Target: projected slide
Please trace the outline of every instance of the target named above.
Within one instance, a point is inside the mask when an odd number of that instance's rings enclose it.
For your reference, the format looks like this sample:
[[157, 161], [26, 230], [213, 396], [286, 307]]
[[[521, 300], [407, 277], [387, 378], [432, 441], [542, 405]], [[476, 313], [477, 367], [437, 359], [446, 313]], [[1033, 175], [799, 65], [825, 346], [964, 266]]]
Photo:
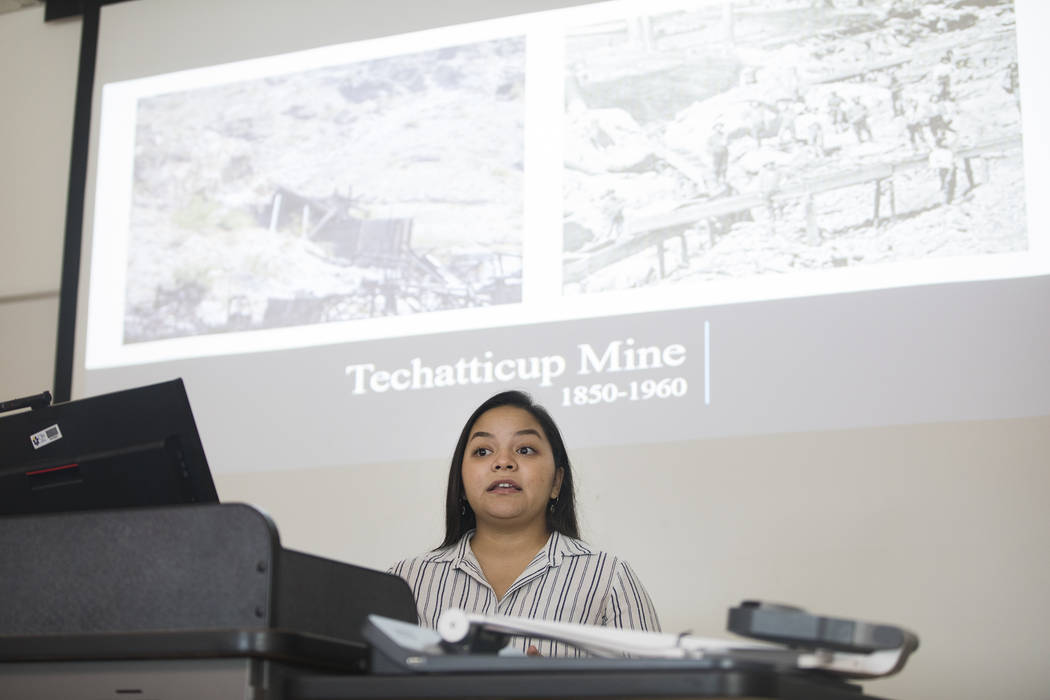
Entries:
[[[219, 60], [188, 52], [183, 64], [143, 46], [150, 71], [102, 74], [92, 232], [73, 390], [84, 396], [183, 376], [211, 459], [220, 470], [272, 469], [443, 457], [466, 408], [503, 389], [522, 388], [553, 409], [575, 447], [1046, 414], [1045, 356], [1050, 292], [1050, 203], [1025, 194], [1046, 192], [1050, 159], [1050, 96], [1039, 78], [1046, 56], [1047, 5], [1021, 0], [814, 2], [807, 0], [620, 0], [492, 19], [502, 9], [472, 9], [480, 21], [399, 33], [400, 20], [350, 42], [313, 47], [311, 31], [267, 55], [281, 28], [238, 52], [222, 45]], [[106, 8], [115, 28], [101, 49], [125, 57], [127, 28], [152, 21], [150, 3], [118, 3]], [[298, 20], [345, 11], [349, 27], [356, 3], [305, 2], [272, 7]]]
[[524, 40], [520, 37], [371, 60], [141, 98], [137, 103], [134, 170], [124, 322], [124, 343], [243, 330], [409, 314], [521, 301]]
[[637, 15], [569, 28], [565, 61], [567, 87], [564, 238], [566, 291], [588, 293], [645, 286], [746, 278], [807, 270], [1027, 251], [1016, 37], [1010, 3], [871, 3], [876, 7], [835, 12], [832, 3], [754, 3], [712, 3], [698, 9]]
[[1026, 224], [1018, 59], [1013, 3], [884, 2], [850, 10], [785, 0], [771, 3], [607, 3], [110, 84], [103, 91], [102, 121], [87, 364], [97, 367], [189, 357], [898, 286], [1029, 274], [1047, 259], [1034, 251]]

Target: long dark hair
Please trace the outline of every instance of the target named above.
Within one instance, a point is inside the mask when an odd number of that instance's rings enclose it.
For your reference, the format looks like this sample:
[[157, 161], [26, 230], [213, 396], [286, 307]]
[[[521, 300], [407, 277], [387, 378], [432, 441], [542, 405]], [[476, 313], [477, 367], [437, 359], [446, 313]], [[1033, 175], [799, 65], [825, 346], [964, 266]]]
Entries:
[[446, 499], [446, 536], [439, 548], [453, 545], [468, 531], [476, 527], [476, 517], [465, 497], [462, 470], [463, 461], [471, 429], [482, 414], [497, 407], [512, 406], [529, 412], [540, 425], [548, 442], [551, 446], [555, 467], [563, 472], [562, 484], [553, 509], [548, 508], [546, 512], [547, 530], [561, 533], [574, 538], [579, 538], [579, 532], [571, 466], [562, 437], [553, 419], [541, 405], [534, 403], [530, 395], [521, 391], [506, 391], [493, 396], [480, 405], [466, 421], [456, 445], [450, 465]]

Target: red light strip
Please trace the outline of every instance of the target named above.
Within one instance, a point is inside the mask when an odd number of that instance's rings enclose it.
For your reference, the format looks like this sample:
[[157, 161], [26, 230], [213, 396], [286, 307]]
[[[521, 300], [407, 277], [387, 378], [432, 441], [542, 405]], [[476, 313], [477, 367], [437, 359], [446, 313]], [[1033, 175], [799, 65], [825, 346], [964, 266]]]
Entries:
[[49, 468], [37, 470], [36, 471], [26, 472], [26, 476], [31, 476], [51, 472], [67, 469], [78, 467], [80, 465], [77, 463], [73, 463], [71, 464]]

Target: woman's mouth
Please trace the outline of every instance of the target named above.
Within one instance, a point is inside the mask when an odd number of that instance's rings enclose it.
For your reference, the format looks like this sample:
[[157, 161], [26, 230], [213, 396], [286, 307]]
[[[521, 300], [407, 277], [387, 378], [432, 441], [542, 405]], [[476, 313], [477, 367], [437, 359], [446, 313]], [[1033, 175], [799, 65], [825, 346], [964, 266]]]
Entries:
[[498, 480], [493, 482], [487, 489], [487, 492], [500, 493], [507, 493], [520, 492], [522, 489], [517, 483], [512, 480]]

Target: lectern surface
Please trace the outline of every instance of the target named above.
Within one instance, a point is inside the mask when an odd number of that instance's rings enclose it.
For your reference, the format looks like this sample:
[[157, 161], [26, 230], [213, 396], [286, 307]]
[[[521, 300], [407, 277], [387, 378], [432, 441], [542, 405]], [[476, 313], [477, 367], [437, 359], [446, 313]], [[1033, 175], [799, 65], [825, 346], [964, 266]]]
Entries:
[[484, 699], [571, 698], [760, 698], [791, 700], [880, 700], [863, 692], [859, 686], [808, 674], [736, 670], [643, 672], [518, 674], [425, 674], [414, 676], [305, 676], [289, 680], [286, 689], [287, 700], [330, 700], [373, 699], [398, 700], [440, 698]]

